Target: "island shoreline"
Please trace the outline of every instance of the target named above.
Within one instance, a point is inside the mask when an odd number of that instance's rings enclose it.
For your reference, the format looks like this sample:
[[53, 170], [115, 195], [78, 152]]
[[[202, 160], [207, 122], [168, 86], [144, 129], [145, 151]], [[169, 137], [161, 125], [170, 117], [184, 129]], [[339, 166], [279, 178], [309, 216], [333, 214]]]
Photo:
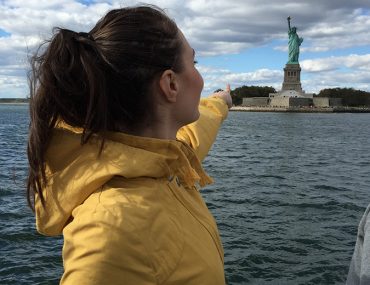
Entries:
[[234, 106], [230, 108], [230, 111], [239, 112], [275, 112], [308, 113], [370, 113], [370, 108], [368, 107], [320, 107], [265, 107], [249, 106], [251, 107], [243, 106]]

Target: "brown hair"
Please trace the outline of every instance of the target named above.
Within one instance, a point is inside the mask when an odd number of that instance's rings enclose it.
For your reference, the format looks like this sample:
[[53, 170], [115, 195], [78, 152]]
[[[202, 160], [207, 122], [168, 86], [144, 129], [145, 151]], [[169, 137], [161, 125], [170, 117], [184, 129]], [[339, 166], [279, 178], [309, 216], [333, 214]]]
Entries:
[[28, 147], [29, 173], [27, 187], [28, 202], [33, 210], [35, 192], [44, 204], [44, 198], [41, 190], [47, 183], [45, 168], [45, 156], [52, 130], [60, 119], [71, 126], [82, 128], [81, 144], [87, 143], [92, 134], [101, 134], [105, 131], [132, 130], [141, 126], [150, 120], [152, 101], [150, 89], [155, 78], [168, 68], [178, 72], [182, 70], [180, 57], [182, 45], [177, 26], [163, 11], [154, 6], [141, 6], [112, 10], [103, 17], [89, 33], [77, 33], [70, 30], [59, 28], [54, 28], [54, 36], [40, 47], [30, 60], [32, 69], [29, 74], [30, 98], [30, 121]]

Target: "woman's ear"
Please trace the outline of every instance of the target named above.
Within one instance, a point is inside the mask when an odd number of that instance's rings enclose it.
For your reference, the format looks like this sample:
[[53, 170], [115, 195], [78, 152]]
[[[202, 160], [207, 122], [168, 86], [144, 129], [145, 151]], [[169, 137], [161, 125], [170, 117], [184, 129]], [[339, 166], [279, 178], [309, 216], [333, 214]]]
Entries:
[[165, 70], [162, 74], [159, 80], [159, 85], [161, 92], [164, 96], [167, 101], [172, 103], [176, 102], [178, 94], [179, 85], [178, 84], [178, 77], [177, 77], [175, 72], [171, 70]]

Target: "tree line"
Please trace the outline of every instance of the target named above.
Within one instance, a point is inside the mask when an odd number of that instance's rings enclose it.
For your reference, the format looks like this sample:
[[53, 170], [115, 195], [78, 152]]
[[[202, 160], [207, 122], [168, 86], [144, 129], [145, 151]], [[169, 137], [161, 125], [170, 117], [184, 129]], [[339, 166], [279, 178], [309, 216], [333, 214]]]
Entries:
[[370, 105], [370, 92], [368, 92], [351, 88], [332, 88], [330, 89], [325, 89], [321, 90], [317, 96], [318, 97], [340, 98], [342, 98], [342, 104], [345, 106], [357, 107], [358, 106], [364, 106], [369, 107]]
[[[231, 90], [231, 95], [233, 102], [234, 105], [241, 105], [242, 103], [243, 98], [248, 97], [268, 97], [270, 92], [271, 93], [275, 93], [276, 92], [275, 88], [266, 86], [260, 87], [262, 86], [240, 86], [242, 87], [238, 87], [233, 90]], [[215, 91], [219, 91], [222, 89], [219, 89]]]
[[[370, 92], [359, 90], [352, 88], [329, 88], [321, 90], [318, 94], [314, 94], [314, 97], [342, 98], [342, 104], [345, 106], [349, 106], [353, 107], [362, 106], [370, 107]], [[248, 97], [268, 97], [270, 93], [276, 93], [275, 87], [267, 86], [242, 86], [238, 87], [231, 91], [231, 96], [233, 100], [233, 105], [241, 105], [243, 98]], [[220, 91], [221, 89], [215, 90]]]
[[18, 103], [29, 103], [29, 98], [0, 98], [0, 104], [3, 103], [10, 103], [8, 104], [15, 103], [13, 104]]

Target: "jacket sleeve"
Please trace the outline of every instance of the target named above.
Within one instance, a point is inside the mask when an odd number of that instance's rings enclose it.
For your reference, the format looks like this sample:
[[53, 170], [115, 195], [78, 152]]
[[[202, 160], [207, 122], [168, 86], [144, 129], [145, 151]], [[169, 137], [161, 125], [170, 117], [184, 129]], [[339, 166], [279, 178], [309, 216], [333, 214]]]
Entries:
[[369, 205], [359, 225], [357, 239], [353, 255], [350, 266], [346, 284], [349, 285], [361, 285], [370, 284], [370, 205]]
[[198, 157], [200, 161], [204, 160], [216, 138], [219, 129], [223, 121], [227, 117], [228, 111], [228, 107], [226, 103], [223, 99], [219, 98], [208, 98], [206, 99], [201, 99], [199, 107], [200, 115], [199, 119], [195, 122], [184, 127], [179, 130], [177, 134], [177, 139], [181, 140], [185, 142], [193, 148]]
[[157, 284], [154, 272], [149, 260], [146, 255], [146, 250], [139, 236], [135, 235], [135, 227], [128, 224], [123, 225], [122, 218], [113, 216], [109, 211], [100, 211], [87, 215], [81, 216], [66, 226], [63, 232], [64, 236], [63, 258], [64, 268], [64, 273], [60, 284], [63, 285], [98, 285], [107, 284], [114, 285], [118, 284], [133, 285], [139, 284], [144, 285], [150, 285]]

